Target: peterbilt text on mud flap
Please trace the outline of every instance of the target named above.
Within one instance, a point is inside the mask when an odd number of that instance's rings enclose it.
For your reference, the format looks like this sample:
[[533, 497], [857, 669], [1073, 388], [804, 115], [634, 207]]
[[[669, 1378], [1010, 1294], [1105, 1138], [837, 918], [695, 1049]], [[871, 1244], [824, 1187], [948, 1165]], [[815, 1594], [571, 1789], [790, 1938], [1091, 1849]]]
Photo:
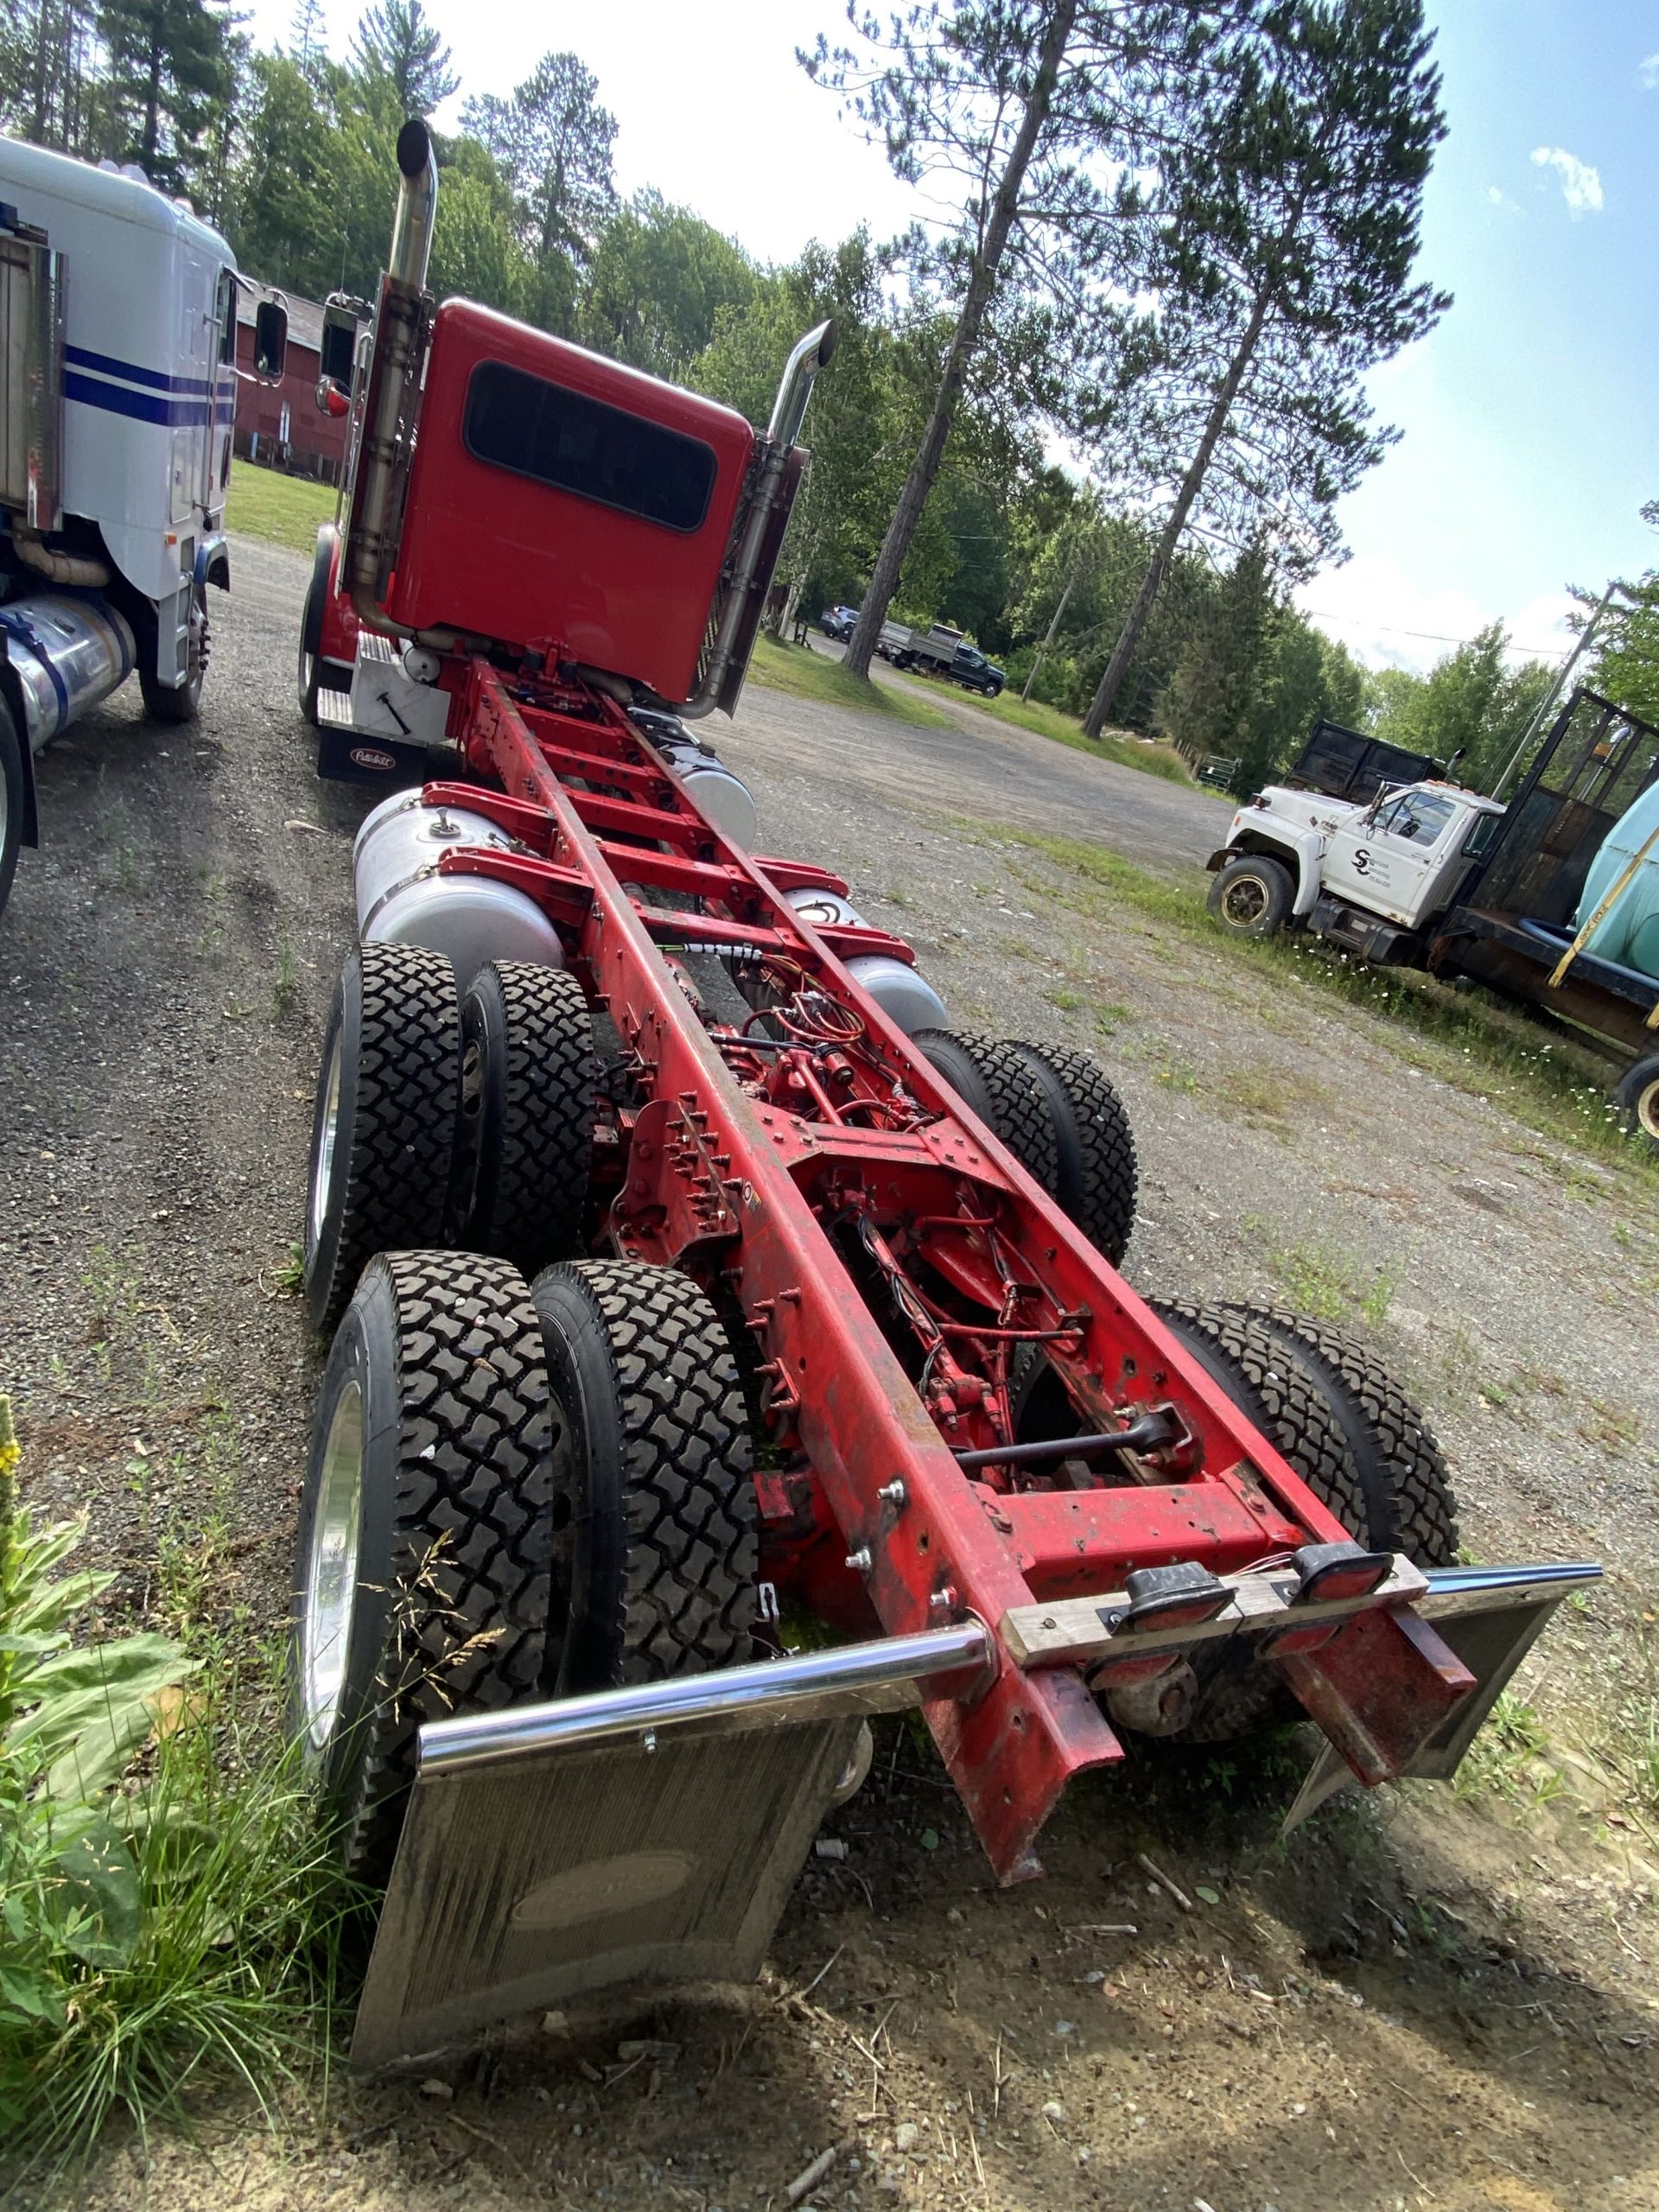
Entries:
[[[132, 169], [98, 167], [0, 136], [0, 909], [5, 906], [21, 846], [39, 843], [33, 760], [52, 737], [101, 702], [136, 669], [149, 715], [171, 722], [194, 719], [208, 658], [207, 585], [229, 590], [229, 557], [222, 527], [234, 417], [237, 270], [230, 248], [214, 231]], [[268, 374], [280, 375], [287, 318], [279, 301], [259, 308], [258, 351]]]
[[[863, 1779], [872, 1714], [918, 1702], [998, 1878], [1033, 1877], [1042, 1827], [1075, 1774], [1123, 1758], [1140, 1734], [1219, 1738], [1302, 1710], [1327, 1738], [1303, 1805], [1344, 1780], [1448, 1774], [1553, 1606], [1599, 1569], [1461, 1567], [1445, 1467], [1414, 1410], [1370, 1357], [1316, 1321], [1139, 1297], [1117, 1271], [1134, 1222], [1135, 1148], [1116, 1093], [1082, 1054], [949, 1031], [906, 944], [861, 923], [833, 872], [802, 859], [755, 858], [728, 824], [682, 719], [734, 704], [803, 457], [795, 442], [830, 330], [797, 346], [765, 433], [722, 409], [423, 286], [437, 179], [423, 125], [400, 136], [401, 201], [365, 384], [346, 527], [321, 552], [306, 636], [357, 684], [371, 635], [393, 702], [418, 689], [430, 779], [381, 803], [359, 844], [359, 928], [323, 1041], [305, 1224], [308, 1311], [334, 1334], [316, 1414], [295, 1577], [293, 1721], [348, 1864], [385, 1900], [353, 2044], [359, 2064], [430, 2048], [491, 2019], [614, 1986], [754, 1973], [822, 1815]], [[788, 1650], [784, 1623], [811, 1616], [814, 1649]]]

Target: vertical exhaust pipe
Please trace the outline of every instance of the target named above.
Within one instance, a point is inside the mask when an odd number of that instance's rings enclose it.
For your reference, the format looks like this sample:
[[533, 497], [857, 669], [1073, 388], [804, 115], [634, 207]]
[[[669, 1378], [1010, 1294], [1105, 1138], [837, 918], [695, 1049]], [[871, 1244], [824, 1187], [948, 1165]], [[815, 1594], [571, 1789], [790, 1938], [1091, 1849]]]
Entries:
[[438, 174], [430, 134], [424, 120], [411, 118], [402, 125], [396, 145], [400, 181], [389, 258], [377, 309], [374, 349], [353, 485], [349, 532], [342, 556], [342, 582], [360, 622], [373, 631], [398, 637], [414, 634], [385, 616], [378, 603], [389, 582], [396, 556], [397, 500], [404, 444], [399, 435], [418, 368], [424, 290], [437, 201]]
[[424, 289], [437, 200], [438, 177], [435, 156], [426, 122], [412, 118], [403, 124], [397, 143], [397, 158], [400, 175], [388, 270], [390, 280], [418, 292]]
[[754, 595], [771, 582], [757, 574], [787, 461], [802, 425], [816, 377], [832, 358], [837, 335], [833, 319], [816, 327], [798, 342], [788, 360], [761, 448], [753, 493], [728, 587], [718, 629], [703, 677], [693, 695], [677, 712], [690, 720], [708, 715], [718, 701]]

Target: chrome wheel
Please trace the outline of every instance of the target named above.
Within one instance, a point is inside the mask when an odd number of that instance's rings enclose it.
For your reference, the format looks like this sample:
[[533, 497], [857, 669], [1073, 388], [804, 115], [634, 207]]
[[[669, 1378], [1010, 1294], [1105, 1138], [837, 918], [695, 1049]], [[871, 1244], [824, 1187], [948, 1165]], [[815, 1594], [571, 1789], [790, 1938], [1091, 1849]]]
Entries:
[[313, 1247], [320, 1241], [327, 1213], [334, 1170], [339, 1124], [341, 1078], [340, 1038], [336, 1031], [323, 1080], [323, 1107], [318, 1127], [310, 1179], [309, 1230]]
[[322, 1751], [336, 1728], [346, 1676], [357, 1589], [363, 1473], [364, 1420], [361, 1387], [354, 1378], [345, 1385], [335, 1405], [323, 1451], [306, 1572], [306, 1597], [302, 1628], [301, 1675], [306, 1732], [312, 1748]]

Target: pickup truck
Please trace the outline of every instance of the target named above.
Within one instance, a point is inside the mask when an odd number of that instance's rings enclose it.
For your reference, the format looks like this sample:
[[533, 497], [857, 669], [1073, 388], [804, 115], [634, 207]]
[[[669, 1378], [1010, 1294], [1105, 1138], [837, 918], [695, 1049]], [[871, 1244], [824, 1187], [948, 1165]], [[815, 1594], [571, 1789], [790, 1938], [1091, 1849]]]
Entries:
[[940, 624], [925, 631], [893, 622], [885, 623], [877, 649], [897, 668], [940, 675], [992, 698], [999, 695], [1006, 683], [1006, 673], [955, 630]]
[[[1659, 869], [1659, 831], [1630, 839], [1637, 804], [1659, 782], [1659, 731], [1584, 687], [1569, 700], [1508, 806], [1438, 775], [1379, 787], [1369, 804], [1290, 784], [1268, 785], [1234, 813], [1225, 842], [1210, 858], [1209, 910], [1230, 932], [1262, 938], [1301, 927], [1371, 964], [1415, 966], [1447, 978], [1466, 977], [1560, 1020], [1624, 1070], [1611, 1094], [1626, 1126], [1659, 1153], [1659, 976], [1610, 953], [1629, 950], [1630, 931], [1619, 932], [1620, 908], [1643, 894], [1643, 869]], [[1303, 757], [1290, 774], [1306, 783], [1330, 765]], [[1620, 864], [1596, 865], [1605, 845]]]

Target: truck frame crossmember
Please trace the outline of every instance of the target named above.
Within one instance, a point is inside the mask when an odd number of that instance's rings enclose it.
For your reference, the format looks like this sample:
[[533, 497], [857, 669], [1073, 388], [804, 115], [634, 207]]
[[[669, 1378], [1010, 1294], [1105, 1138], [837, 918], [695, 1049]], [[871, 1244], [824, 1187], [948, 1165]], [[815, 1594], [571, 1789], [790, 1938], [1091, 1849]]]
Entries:
[[[899, 1637], [978, 1619], [989, 1633], [995, 1663], [973, 1696], [935, 1697], [923, 1708], [990, 1860], [1004, 1881], [1038, 1872], [1033, 1842], [1071, 1777], [1123, 1753], [1092, 1687], [1164, 1664], [1172, 1619], [1251, 1635], [1366, 1783], [1401, 1772], [1475, 1681], [1412, 1605], [1423, 1578], [1386, 1554], [1299, 1616], [1297, 1565], [1352, 1538], [1004, 1146], [977, 1122], [842, 964], [858, 951], [912, 956], [883, 931], [810, 926], [784, 893], [846, 887], [821, 868], [749, 857], [724, 837], [621, 708], [548, 655], [516, 677], [482, 658], [454, 660], [446, 673], [468, 769], [491, 784], [431, 783], [423, 797], [492, 818], [512, 845], [446, 850], [442, 873], [489, 873], [525, 892], [551, 918], [595, 1012], [609, 1017], [621, 1055], [594, 1149], [606, 1239], [623, 1258], [669, 1263], [696, 1277], [752, 1339], [766, 1449], [756, 1479], [764, 1575], [772, 1589], [852, 1632]], [[1073, 1459], [1011, 1453], [1016, 1363], [1046, 1357], [1080, 1416]], [[1075, 1621], [1146, 1568], [1182, 1569], [1199, 1596], [1146, 1624], [1109, 1612], [1090, 1640], [1043, 1636], [1046, 1605]], [[761, 983], [754, 1017], [727, 1022], [701, 1003], [687, 961], [714, 951]], [[1249, 1583], [1265, 1567], [1281, 1571], [1276, 1596]], [[1162, 1643], [1136, 1645], [1137, 1626], [1163, 1626]]]

